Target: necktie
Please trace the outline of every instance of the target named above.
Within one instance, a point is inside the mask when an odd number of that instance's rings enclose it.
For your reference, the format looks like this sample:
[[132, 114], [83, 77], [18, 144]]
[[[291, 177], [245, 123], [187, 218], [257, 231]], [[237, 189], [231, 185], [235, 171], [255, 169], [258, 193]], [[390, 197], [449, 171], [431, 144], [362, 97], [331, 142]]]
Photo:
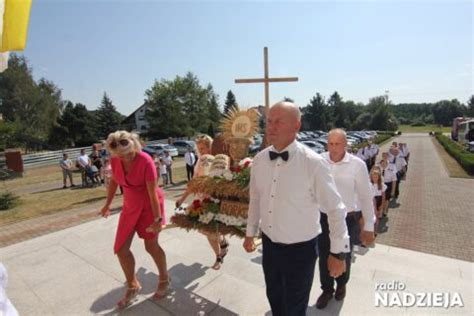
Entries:
[[288, 151], [286, 151], [279, 153], [273, 151], [269, 151], [269, 154], [270, 160], [274, 160], [280, 157], [285, 161], [287, 161], [289, 157], [289, 155]]

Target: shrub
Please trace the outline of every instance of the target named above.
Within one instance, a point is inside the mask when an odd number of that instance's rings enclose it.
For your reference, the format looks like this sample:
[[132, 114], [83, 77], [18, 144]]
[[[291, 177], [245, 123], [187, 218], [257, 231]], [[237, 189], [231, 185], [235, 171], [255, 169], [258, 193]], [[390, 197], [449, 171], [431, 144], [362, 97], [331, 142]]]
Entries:
[[466, 150], [464, 146], [450, 139], [441, 133], [437, 132], [435, 135], [437, 140], [454, 159], [457, 160], [464, 170], [471, 175], [474, 175], [474, 154]]
[[19, 197], [10, 192], [6, 191], [8, 192], [4, 192], [0, 193], [0, 211], [10, 209], [16, 206], [19, 202]]

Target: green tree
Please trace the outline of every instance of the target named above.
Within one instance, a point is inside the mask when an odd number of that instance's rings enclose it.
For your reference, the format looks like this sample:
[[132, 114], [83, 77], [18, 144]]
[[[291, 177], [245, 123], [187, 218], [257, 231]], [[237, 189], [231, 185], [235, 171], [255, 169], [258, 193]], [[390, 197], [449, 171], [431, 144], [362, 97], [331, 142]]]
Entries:
[[33, 148], [45, 146], [49, 135], [59, 115], [61, 108], [61, 91], [52, 82], [42, 78], [36, 83], [32, 76], [32, 72], [25, 57], [12, 54], [9, 60], [9, 68], [0, 75], [0, 97], [1, 101], [0, 110], [6, 122], [16, 122], [17, 126], [15, 136], [16, 142], [24, 146], [26, 150]]
[[463, 116], [466, 109], [457, 99], [450, 100], [452, 101], [447, 100], [443, 100], [436, 103], [434, 105], [432, 108], [433, 119], [435, 123], [440, 125], [447, 126], [451, 125], [454, 118], [459, 116]]
[[222, 117], [222, 114], [219, 107], [217, 94], [215, 93], [211, 84], [208, 84], [207, 88], [208, 98], [208, 119], [209, 123], [208, 132], [206, 133], [212, 137], [214, 137], [217, 130], [220, 124], [220, 121]]
[[345, 104], [340, 96], [337, 91], [332, 94], [328, 100], [328, 104], [331, 108], [334, 127], [341, 128], [346, 128], [348, 125], [348, 118]]
[[96, 116], [97, 126], [96, 124], [97, 137], [101, 139], [105, 139], [110, 133], [120, 129], [122, 120], [123, 120], [123, 115], [118, 112], [112, 101], [104, 91], [104, 94], [101, 103], [96, 112]]
[[325, 102], [324, 98], [321, 94], [318, 93], [311, 99], [309, 104], [306, 107], [302, 108], [302, 119], [305, 126], [310, 130], [327, 130], [328, 113], [327, 106]]
[[224, 115], [228, 114], [230, 110], [231, 109], [235, 106], [237, 106], [237, 104], [235, 96], [231, 90], [229, 90], [227, 94], [224, 109]]
[[[147, 110], [145, 114], [150, 125], [148, 136], [155, 138], [166, 138], [170, 136], [192, 136], [197, 133], [205, 133], [209, 131], [209, 124], [211, 120], [214, 120], [217, 114], [215, 110], [217, 103], [217, 97], [209, 87], [204, 88], [201, 86], [197, 77], [189, 72], [183, 77], [178, 76], [173, 80], [167, 80], [155, 81], [154, 85], [145, 92], [146, 97], [145, 102]], [[212, 107], [213, 109], [212, 113], [209, 112]]]
[[474, 117], [474, 95], [471, 95], [471, 96], [467, 103], [467, 113], [466, 111], [467, 116], [472, 117]]
[[373, 113], [372, 116], [371, 122], [369, 126], [370, 129], [383, 131], [390, 130], [395, 130], [397, 127], [396, 121], [391, 111], [388, 103], [385, 96], [377, 96], [369, 100], [369, 104], [367, 105], [367, 109], [368, 113]]

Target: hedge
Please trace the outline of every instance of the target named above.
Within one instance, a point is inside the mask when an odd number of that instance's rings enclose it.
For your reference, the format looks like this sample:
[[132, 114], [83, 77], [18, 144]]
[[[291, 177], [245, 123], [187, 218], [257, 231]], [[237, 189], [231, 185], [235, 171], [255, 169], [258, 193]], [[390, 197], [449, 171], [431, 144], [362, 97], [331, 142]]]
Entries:
[[444, 148], [462, 167], [469, 175], [474, 175], [474, 153], [469, 152], [463, 145], [452, 140], [446, 136], [438, 132], [435, 135], [438, 141]]

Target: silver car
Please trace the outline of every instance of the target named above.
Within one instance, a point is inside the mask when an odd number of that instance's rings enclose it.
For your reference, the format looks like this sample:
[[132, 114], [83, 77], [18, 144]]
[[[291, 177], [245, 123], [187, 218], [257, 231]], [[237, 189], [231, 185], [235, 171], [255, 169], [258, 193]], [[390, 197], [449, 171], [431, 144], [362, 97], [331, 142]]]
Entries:
[[158, 155], [156, 156], [164, 156], [164, 151], [168, 151], [171, 157], [175, 157], [178, 156], [178, 149], [175, 147], [170, 145], [162, 144], [154, 144], [150, 145], [147, 145], [145, 148], [152, 151]]
[[177, 140], [179, 141], [175, 141], [172, 145], [178, 150], [178, 155], [183, 156], [187, 151], [189, 146], [190, 147], [191, 147], [194, 152], [196, 152], [196, 144], [194, 141], [182, 140]]

